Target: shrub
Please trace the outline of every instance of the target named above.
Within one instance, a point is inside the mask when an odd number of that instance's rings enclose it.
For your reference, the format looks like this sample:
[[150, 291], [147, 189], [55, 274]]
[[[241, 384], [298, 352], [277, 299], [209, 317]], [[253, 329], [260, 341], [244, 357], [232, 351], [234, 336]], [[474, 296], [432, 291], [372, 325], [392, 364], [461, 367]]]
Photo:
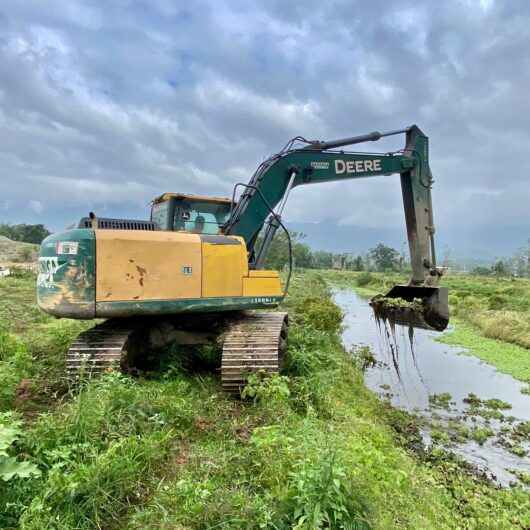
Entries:
[[0, 479], [5, 482], [12, 481], [17, 478], [22, 479], [40, 475], [40, 471], [35, 464], [25, 461], [19, 461], [16, 456], [11, 456], [9, 453], [15, 443], [22, 435], [21, 426], [22, 423], [12, 412], [0, 414]]
[[316, 330], [328, 333], [333, 334], [339, 331], [343, 319], [343, 315], [341, 309], [329, 299], [322, 298], [307, 297], [299, 301], [296, 308], [300, 322]]
[[358, 275], [355, 280], [357, 286], [360, 287], [365, 287], [371, 283], [372, 283], [374, 279], [373, 275], [370, 272], [366, 271]]
[[351, 528], [362, 529], [370, 529], [371, 525], [367, 521], [369, 510], [368, 506], [355, 487], [345, 468], [338, 462], [337, 451], [329, 453], [316, 463], [308, 460], [302, 460], [294, 471], [290, 473], [291, 490], [289, 495], [287, 520], [290, 527], [299, 530], [313, 530], [325, 528], [347, 529]]
[[251, 373], [247, 380], [247, 384], [242, 393], [242, 398], [251, 398], [255, 401], [263, 400], [268, 404], [282, 402], [286, 401], [290, 394], [288, 386], [289, 378], [285, 376], [280, 376], [276, 374], [266, 377], [261, 373]]
[[498, 310], [502, 309], [506, 307], [509, 301], [507, 296], [500, 294], [492, 294], [488, 299], [488, 309], [493, 310]]
[[32, 359], [25, 345], [19, 340], [5, 329], [0, 326], [0, 407], [5, 406], [10, 404], [14, 396], [14, 390], [17, 384], [25, 377], [29, 374], [32, 363]]

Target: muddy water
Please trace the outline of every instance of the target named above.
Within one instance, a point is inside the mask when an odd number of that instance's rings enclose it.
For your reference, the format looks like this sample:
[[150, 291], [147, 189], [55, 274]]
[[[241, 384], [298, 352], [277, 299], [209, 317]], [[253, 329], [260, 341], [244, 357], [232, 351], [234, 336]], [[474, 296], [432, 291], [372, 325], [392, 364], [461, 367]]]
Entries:
[[[493, 367], [472, 356], [461, 355], [462, 348], [446, 345], [432, 339], [439, 334], [422, 330], [415, 330], [413, 349], [409, 343], [408, 330], [396, 326], [397, 358], [392, 360], [391, 349], [385, 336], [378, 327], [368, 304], [368, 298], [362, 297], [351, 288], [334, 288], [334, 300], [345, 312], [343, 343], [348, 350], [354, 345], [368, 345], [378, 363], [366, 370], [365, 379], [367, 386], [398, 408], [416, 413], [421, 419], [421, 430], [426, 445], [433, 443], [431, 432], [454, 432], [455, 424], [466, 426], [471, 434], [474, 429], [486, 429], [494, 433], [481, 445], [473, 439], [447, 440], [443, 443], [447, 449], [459, 454], [498, 482], [505, 485], [518, 481], [510, 469], [530, 473], [530, 453], [521, 457], [510, 452], [509, 447], [518, 446], [530, 452], [529, 439], [513, 436], [514, 429], [530, 420], [530, 395], [524, 395], [520, 391], [525, 385], [511, 377], [500, 373]], [[483, 400], [497, 398], [512, 405], [510, 409], [498, 411], [505, 417], [501, 420], [488, 419], [476, 414], [464, 400], [471, 392]], [[429, 395], [449, 393], [451, 397], [447, 409], [430, 405]], [[396, 360], [399, 368], [399, 376], [394, 367]]]

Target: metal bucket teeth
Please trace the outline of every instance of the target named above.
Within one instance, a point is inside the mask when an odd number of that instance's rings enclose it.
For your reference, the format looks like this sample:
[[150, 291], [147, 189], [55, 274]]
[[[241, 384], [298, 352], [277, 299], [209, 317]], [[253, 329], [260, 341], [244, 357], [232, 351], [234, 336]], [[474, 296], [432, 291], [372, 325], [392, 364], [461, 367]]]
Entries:
[[287, 313], [279, 312], [256, 313], [246, 312], [241, 318], [230, 326], [224, 340], [223, 347], [221, 375], [223, 389], [229, 394], [239, 397], [246, 385], [248, 375], [253, 372], [260, 372], [265, 376], [271, 374], [279, 373], [283, 365], [285, 350], [285, 341], [287, 330]]

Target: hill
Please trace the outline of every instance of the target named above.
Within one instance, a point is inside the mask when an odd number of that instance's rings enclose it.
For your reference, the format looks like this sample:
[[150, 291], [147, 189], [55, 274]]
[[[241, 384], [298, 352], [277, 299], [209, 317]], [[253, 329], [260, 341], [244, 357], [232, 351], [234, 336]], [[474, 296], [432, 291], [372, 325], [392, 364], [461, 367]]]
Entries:
[[24, 242], [14, 241], [4, 236], [0, 236], [0, 264], [13, 263], [24, 263], [36, 261], [38, 257], [39, 245]]

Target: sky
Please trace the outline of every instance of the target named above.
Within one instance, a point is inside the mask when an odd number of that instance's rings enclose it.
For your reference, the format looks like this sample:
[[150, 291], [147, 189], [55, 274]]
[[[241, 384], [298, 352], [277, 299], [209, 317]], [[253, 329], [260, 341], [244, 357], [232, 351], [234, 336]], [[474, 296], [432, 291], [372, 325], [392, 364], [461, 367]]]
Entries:
[[[446, 232], [493, 227], [530, 227], [530, 195], [528, 153], [530, 145], [530, 2], [525, 0], [365, 1], [271, 1], [67, 0], [2, 0], [0, 7], [0, 222], [43, 223], [54, 231], [94, 210], [100, 216], [149, 218], [149, 200], [167, 191], [230, 197], [234, 183], [248, 180], [259, 163], [297, 134], [310, 139], [330, 140], [378, 130], [394, 130], [416, 122], [430, 138], [435, 223]], [[300, 187], [292, 193], [283, 216], [299, 223], [333, 222], [337, 226], [389, 228], [404, 224], [398, 176]], [[367, 151], [403, 148], [403, 137], [367, 144]]]

